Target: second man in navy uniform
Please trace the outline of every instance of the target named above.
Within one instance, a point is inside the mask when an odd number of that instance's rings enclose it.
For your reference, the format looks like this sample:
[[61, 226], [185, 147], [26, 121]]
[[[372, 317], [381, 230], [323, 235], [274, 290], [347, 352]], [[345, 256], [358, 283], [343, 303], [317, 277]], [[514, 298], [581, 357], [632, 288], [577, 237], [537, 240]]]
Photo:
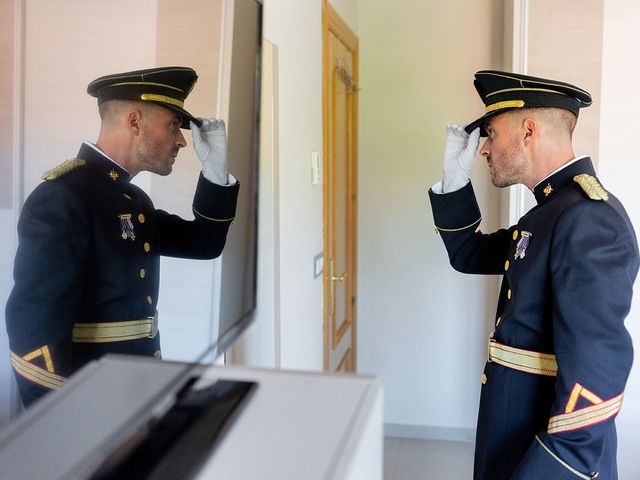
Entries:
[[[638, 245], [633, 227], [620, 201], [600, 184], [590, 158], [573, 154], [572, 135], [580, 109], [592, 104], [589, 93], [568, 83], [499, 71], [476, 72], [474, 84], [486, 108], [483, 116], [466, 126], [447, 126], [443, 179], [428, 191], [436, 227], [444, 242], [453, 268], [464, 273], [504, 275], [493, 326], [488, 343], [488, 360], [484, 368], [476, 437], [474, 476], [476, 480], [513, 480], [617, 478], [615, 418], [620, 410], [633, 355], [632, 341], [623, 323], [630, 309], [634, 281], [639, 267]], [[521, 183], [532, 191], [538, 203], [513, 226], [488, 234], [480, 233], [481, 215], [468, 174], [475, 158], [480, 136], [487, 136], [479, 152], [486, 159], [493, 184], [499, 188]]]
[[[126, 353], [160, 357], [160, 339], [157, 330], [160, 255], [209, 260], [220, 255], [224, 247], [228, 229], [234, 217], [239, 184], [227, 171], [227, 144], [224, 122], [213, 119], [196, 119], [184, 109], [184, 102], [197, 80], [196, 71], [187, 67], [164, 67], [114, 74], [98, 78], [88, 85], [88, 93], [98, 99], [101, 128], [96, 144], [85, 142], [77, 155], [44, 174], [44, 181], [27, 198], [18, 224], [19, 244], [14, 267], [15, 284], [6, 306], [6, 319], [13, 365], [23, 403], [28, 406], [47, 392], [60, 386], [68, 376], [88, 362], [107, 353]], [[155, 208], [147, 194], [130, 180], [143, 170], [166, 176], [170, 173], [180, 149], [187, 145], [182, 129], [192, 129], [195, 150], [203, 165], [193, 200], [193, 220], [187, 220]]]

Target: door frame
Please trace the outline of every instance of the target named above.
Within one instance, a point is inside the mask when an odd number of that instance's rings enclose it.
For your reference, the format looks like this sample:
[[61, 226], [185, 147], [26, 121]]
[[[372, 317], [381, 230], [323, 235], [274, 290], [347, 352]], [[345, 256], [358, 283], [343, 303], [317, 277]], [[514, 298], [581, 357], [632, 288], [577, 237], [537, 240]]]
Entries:
[[[323, 281], [323, 331], [324, 335], [323, 346], [323, 364], [325, 372], [330, 369], [330, 350], [336, 346], [331, 334], [339, 329], [331, 321], [331, 277], [334, 273], [329, 264], [331, 260], [327, 254], [331, 252], [328, 226], [331, 218], [329, 210], [330, 181], [329, 172], [330, 160], [332, 155], [329, 132], [329, 120], [332, 109], [329, 96], [329, 83], [332, 77], [332, 70], [329, 58], [329, 34], [333, 34], [343, 42], [353, 54], [353, 92], [357, 93], [359, 53], [357, 37], [327, 0], [323, 0], [323, 149], [325, 159], [323, 163], [323, 247], [325, 262]], [[357, 312], [356, 303], [357, 281], [357, 184], [358, 142], [358, 103], [356, 94], [350, 107], [353, 124], [351, 125], [350, 138], [353, 154], [349, 168], [351, 172], [351, 180], [346, 184], [352, 199], [350, 213], [348, 220], [353, 237], [348, 239], [348, 250], [350, 270], [345, 301], [352, 302], [351, 337], [351, 345], [338, 363], [338, 370], [343, 369], [355, 373], [357, 365]]]

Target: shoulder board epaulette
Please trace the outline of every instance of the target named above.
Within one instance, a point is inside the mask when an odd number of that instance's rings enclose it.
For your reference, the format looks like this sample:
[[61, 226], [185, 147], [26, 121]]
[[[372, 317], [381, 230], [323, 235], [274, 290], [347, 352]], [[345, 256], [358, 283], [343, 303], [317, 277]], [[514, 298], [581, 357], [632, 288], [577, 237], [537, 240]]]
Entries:
[[573, 180], [578, 183], [590, 199], [595, 200], [602, 200], [607, 201], [609, 197], [608, 193], [601, 185], [596, 178], [588, 174], [580, 174], [573, 177]]
[[42, 180], [52, 180], [57, 178], [71, 171], [72, 170], [85, 164], [85, 160], [80, 159], [76, 158], [72, 158], [65, 161], [61, 164], [57, 166], [52, 169], [47, 171], [42, 174]]

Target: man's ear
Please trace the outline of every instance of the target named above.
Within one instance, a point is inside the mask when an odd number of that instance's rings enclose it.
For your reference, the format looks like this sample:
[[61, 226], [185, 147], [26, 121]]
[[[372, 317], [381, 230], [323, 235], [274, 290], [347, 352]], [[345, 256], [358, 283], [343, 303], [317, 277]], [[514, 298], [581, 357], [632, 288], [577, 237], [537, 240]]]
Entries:
[[538, 126], [537, 122], [533, 119], [528, 117], [523, 120], [522, 125], [523, 138], [523, 142], [525, 146], [529, 146], [533, 140], [534, 140], [538, 133]]
[[142, 112], [137, 109], [132, 109], [127, 112], [125, 119], [128, 129], [132, 130], [136, 135], [140, 133], [140, 128], [142, 120]]

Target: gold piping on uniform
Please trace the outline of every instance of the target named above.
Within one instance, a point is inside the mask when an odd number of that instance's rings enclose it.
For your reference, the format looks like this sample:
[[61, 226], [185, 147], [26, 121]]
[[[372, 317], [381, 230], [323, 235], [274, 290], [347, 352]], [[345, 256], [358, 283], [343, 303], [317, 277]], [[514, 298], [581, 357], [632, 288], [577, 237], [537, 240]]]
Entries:
[[489, 113], [496, 110], [507, 108], [522, 108], [526, 103], [522, 100], [512, 100], [510, 101], [505, 101], [499, 102], [486, 106], [485, 113]]
[[[521, 86], [523, 81], [534, 82], [540, 84], [548, 85], [554, 87], [558, 87], [573, 90], [581, 93], [591, 97], [587, 92], [581, 89], [570, 85], [562, 84], [551, 82], [544, 82], [537, 80], [528, 80], [515, 77], [507, 75], [485, 72], [478, 72], [477, 75], [490, 75], [499, 77], [506, 78], [520, 82]], [[577, 100], [589, 106], [592, 102], [588, 102], [588, 103], [578, 99]], [[558, 92], [554, 90], [555, 93], [560, 93]]]
[[231, 217], [226, 219], [220, 219], [208, 217], [202, 214], [192, 207], [194, 213], [205, 219], [212, 221], [221, 222], [225, 222], [232, 221], [236, 218], [235, 217]]
[[520, 87], [518, 88], [512, 88], [504, 89], [492, 92], [486, 95], [485, 97], [490, 97], [490, 96], [502, 93], [516, 91], [535, 91], [549, 93], [558, 94], [568, 96], [568, 94], [561, 92], [549, 89], [539, 88]]
[[146, 82], [142, 81], [144, 82], [122, 82], [108, 85], [108, 86], [102, 88], [114, 87], [115, 86], [136, 85], [140, 85], [157, 86], [167, 88], [178, 91], [184, 93], [184, 91], [183, 90], [171, 85], [164, 84], [153, 82]]
[[[166, 68], [164, 69], [154, 69], [153, 74], [163, 73], [167, 72], [184, 71], [190, 72], [192, 70], [189, 68]], [[107, 78], [110, 80], [115, 80], [121, 78], [131, 78], [130, 72], [126, 72], [122, 74], [118, 74], [110, 75]], [[143, 81], [139, 82], [121, 82], [120, 84], [134, 83], [147, 84], [154, 84], [154, 82], [144, 82], [144, 74], [140, 75]], [[164, 84], [155, 83], [156, 85], [165, 86]], [[177, 88], [172, 86], [167, 86], [170, 88]]]
[[583, 479], [590, 480], [592, 477], [587, 476], [583, 474], [576, 470], [561, 459], [557, 456], [542, 442], [540, 438], [536, 435], [535, 437], [539, 444], [556, 460], [562, 465], [577, 476]]
[[184, 102], [164, 95], [150, 94], [146, 93], [140, 95], [140, 99], [144, 101], [158, 101], [164, 103], [169, 104], [183, 108], [184, 106]]
[[437, 226], [434, 227], [439, 231], [448, 232], [455, 232], [465, 230], [474, 226], [480, 223], [482, 219], [482, 217], [479, 218], [479, 219], [471, 224], [464, 227], [457, 228], [451, 229], [441, 228]]

